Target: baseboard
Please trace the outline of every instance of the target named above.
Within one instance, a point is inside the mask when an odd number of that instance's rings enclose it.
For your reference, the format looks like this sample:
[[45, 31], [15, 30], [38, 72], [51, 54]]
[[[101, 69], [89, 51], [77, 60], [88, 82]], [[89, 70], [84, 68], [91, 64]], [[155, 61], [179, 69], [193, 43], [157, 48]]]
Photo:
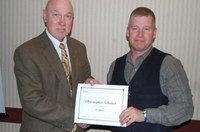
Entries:
[[[18, 108], [6, 107], [6, 111], [5, 115], [6, 115], [5, 117], [1, 117], [0, 120], [0, 122], [4, 122], [17, 123], [21, 123], [22, 121], [22, 108]], [[182, 125], [174, 127], [174, 131], [172, 132], [200, 132], [200, 120], [191, 120], [187, 122], [182, 124]], [[93, 128], [99, 128], [97, 127], [99, 126], [95, 127]], [[102, 129], [105, 129], [101, 127], [99, 127]], [[106, 127], [105, 128], [106, 130]]]
[[7, 116], [3, 116], [0, 118], [0, 122], [4, 122], [17, 123], [21, 123], [22, 121], [22, 108], [18, 108], [6, 107], [6, 111], [5, 115]]

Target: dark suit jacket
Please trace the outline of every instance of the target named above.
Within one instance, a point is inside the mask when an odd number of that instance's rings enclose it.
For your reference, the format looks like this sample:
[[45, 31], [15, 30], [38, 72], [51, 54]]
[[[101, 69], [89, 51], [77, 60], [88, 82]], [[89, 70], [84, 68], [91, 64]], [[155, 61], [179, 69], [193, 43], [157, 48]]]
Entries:
[[74, 106], [76, 93], [77, 83], [83, 83], [86, 78], [90, 77], [91, 72], [90, 67], [87, 56], [86, 49], [85, 45], [78, 41], [70, 37], [67, 37], [67, 40], [72, 68], [72, 77], [73, 97], [70, 97], [69, 86], [64, 69], [62, 65], [59, 57], [52, 43], [44, 31], [42, 34], [35, 38], [25, 43], [20, 46], [15, 50], [14, 59], [15, 65], [14, 69], [17, 82], [18, 90], [21, 102], [23, 109], [23, 119], [20, 131], [23, 132], [58, 132], [71, 131], [74, 124]]

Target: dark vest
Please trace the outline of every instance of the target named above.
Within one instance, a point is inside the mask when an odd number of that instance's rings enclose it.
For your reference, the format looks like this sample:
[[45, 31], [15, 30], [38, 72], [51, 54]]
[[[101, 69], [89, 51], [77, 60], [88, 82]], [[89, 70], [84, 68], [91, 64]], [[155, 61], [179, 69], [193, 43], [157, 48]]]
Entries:
[[[116, 85], [129, 85], [129, 89], [128, 106], [132, 106], [141, 110], [145, 109], [146, 108], [156, 108], [161, 105], [166, 105], [168, 104], [168, 100], [166, 96], [162, 93], [160, 86], [160, 68], [163, 60], [167, 54], [160, 51], [155, 48], [151, 50], [151, 52], [143, 62], [132, 79], [129, 84], [127, 84], [124, 77], [124, 73], [126, 58], [127, 54], [119, 58], [117, 58], [111, 81], [111, 84]], [[172, 132], [172, 128], [171, 127], [167, 127], [159, 124], [143, 123], [132, 123], [131, 125], [125, 128], [117, 127], [112, 127], [112, 131], [115, 132]]]

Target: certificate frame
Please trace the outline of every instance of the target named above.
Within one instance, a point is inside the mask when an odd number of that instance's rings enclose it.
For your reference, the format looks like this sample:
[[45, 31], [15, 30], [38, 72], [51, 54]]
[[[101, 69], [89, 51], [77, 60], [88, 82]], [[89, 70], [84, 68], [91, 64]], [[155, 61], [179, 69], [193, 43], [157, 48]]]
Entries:
[[119, 116], [122, 111], [126, 108], [127, 108], [128, 98], [128, 85], [106, 85], [98, 84], [94, 85], [78, 83], [76, 98], [75, 109], [74, 122], [76, 123], [91, 124], [96, 125], [113, 126], [126, 127], [126, 124], [122, 125], [120, 124], [119, 120]]

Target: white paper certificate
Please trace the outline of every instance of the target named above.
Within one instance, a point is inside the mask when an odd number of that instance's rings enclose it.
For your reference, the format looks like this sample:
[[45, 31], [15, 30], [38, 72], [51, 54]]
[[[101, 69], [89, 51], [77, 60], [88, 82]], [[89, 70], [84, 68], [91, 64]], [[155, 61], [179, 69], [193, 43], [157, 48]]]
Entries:
[[75, 112], [75, 120], [74, 118], [75, 123], [94, 124], [98, 125], [117, 126], [125, 127], [127, 125], [121, 125], [119, 121], [119, 116], [122, 111], [126, 108], [127, 108], [128, 94], [128, 86], [122, 85], [93, 85], [93, 86], [89, 84], [78, 84], [76, 99]]

